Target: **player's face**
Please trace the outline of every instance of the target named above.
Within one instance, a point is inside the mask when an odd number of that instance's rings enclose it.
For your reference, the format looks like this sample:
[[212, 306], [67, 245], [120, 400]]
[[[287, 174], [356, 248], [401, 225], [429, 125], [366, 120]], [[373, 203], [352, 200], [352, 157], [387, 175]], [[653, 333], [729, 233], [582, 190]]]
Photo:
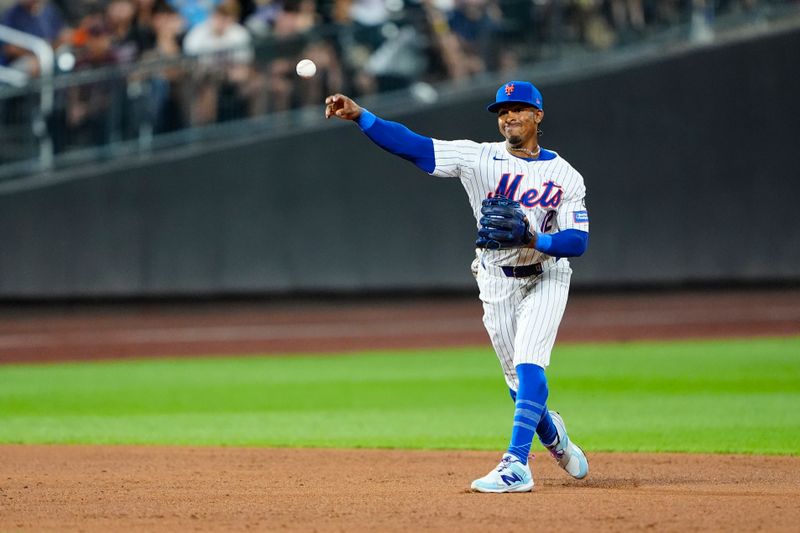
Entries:
[[543, 115], [542, 111], [532, 106], [518, 103], [510, 103], [501, 106], [497, 112], [499, 131], [509, 142], [513, 146], [525, 143], [530, 139], [535, 136], [538, 128], [538, 124], [541, 120]]

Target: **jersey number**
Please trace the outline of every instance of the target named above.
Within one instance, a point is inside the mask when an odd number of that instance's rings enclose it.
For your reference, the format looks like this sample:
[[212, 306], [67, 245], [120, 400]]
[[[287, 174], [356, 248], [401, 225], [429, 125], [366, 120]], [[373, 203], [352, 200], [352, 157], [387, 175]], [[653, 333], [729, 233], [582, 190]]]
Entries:
[[541, 233], [549, 233], [553, 228], [553, 220], [555, 217], [557, 211], [548, 211], [541, 223], [540, 230]]

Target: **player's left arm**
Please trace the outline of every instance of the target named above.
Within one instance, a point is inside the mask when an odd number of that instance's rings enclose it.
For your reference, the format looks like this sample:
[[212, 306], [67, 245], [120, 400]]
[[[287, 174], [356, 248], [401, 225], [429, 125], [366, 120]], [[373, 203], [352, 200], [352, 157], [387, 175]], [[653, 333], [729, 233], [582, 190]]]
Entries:
[[575, 177], [572, 181], [573, 185], [565, 190], [564, 198], [557, 211], [556, 220], [559, 231], [552, 233], [535, 233], [529, 246], [548, 255], [556, 257], [577, 257], [583, 255], [588, 247], [589, 233], [589, 219], [585, 201], [586, 191], [582, 177], [575, 171]]
[[556, 257], [577, 257], [583, 255], [588, 246], [589, 233], [585, 231], [574, 229], [568, 229], [552, 234], [536, 233], [534, 239], [532, 239], [533, 248], [548, 255]]

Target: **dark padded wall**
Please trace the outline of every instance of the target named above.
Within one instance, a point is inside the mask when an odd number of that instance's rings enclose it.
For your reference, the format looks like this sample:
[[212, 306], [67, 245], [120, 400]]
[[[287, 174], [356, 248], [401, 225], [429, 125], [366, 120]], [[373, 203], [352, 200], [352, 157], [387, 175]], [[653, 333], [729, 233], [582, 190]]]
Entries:
[[[475, 226], [459, 181], [434, 178], [371, 145], [354, 125], [329, 123], [308, 131], [164, 158], [99, 172], [94, 168], [47, 187], [0, 195], [0, 223], [4, 229], [0, 260], [0, 297], [213, 294], [323, 289], [328, 290], [472, 288], [469, 270]], [[708, 49], [581, 80], [541, 84], [546, 105], [543, 145], [558, 151], [583, 173], [587, 184], [592, 233], [588, 255], [574, 262], [576, 283], [593, 285], [725, 280], [735, 281], [800, 280], [800, 219], [794, 210], [800, 182], [795, 161], [800, 143], [800, 77], [796, 76], [800, 31], [745, 43]], [[494, 117], [483, 109], [492, 93], [449, 100], [423, 110], [391, 116], [421, 133], [440, 138], [498, 139]]]
[[[349, 289], [427, 286], [460, 287], [468, 270], [470, 219], [457, 181], [434, 180], [407, 163], [397, 161], [366, 143], [356, 126], [343, 127], [126, 169], [0, 197], [0, 221], [7, 230], [0, 259], [2, 291], [4, 295], [180, 294], [302, 289]], [[314, 153], [290, 158], [302, 146], [318, 146]]]
[[[563, 144], [575, 166], [585, 172], [592, 209], [592, 254], [582, 266], [582, 279], [614, 282], [708, 280], [800, 280], [800, 222], [795, 205], [800, 193], [800, 170], [795, 162], [800, 144], [800, 80], [796, 66], [800, 60], [800, 31], [788, 35], [711, 50], [575, 84], [556, 85], [551, 88], [554, 119], [549, 132]], [[577, 129], [591, 134], [575, 135]]]

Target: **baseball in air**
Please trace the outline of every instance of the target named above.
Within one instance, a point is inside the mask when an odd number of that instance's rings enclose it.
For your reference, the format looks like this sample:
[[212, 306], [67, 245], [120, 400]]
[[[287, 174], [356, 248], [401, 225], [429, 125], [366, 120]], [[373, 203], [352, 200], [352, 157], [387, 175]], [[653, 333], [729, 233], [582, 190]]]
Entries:
[[315, 64], [312, 60], [308, 59], [303, 59], [297, 63], [296, 68], [296, 72], [300, 77], [305, 78], [310, 78], [314, 76], [316, 72], [317, 68]]

